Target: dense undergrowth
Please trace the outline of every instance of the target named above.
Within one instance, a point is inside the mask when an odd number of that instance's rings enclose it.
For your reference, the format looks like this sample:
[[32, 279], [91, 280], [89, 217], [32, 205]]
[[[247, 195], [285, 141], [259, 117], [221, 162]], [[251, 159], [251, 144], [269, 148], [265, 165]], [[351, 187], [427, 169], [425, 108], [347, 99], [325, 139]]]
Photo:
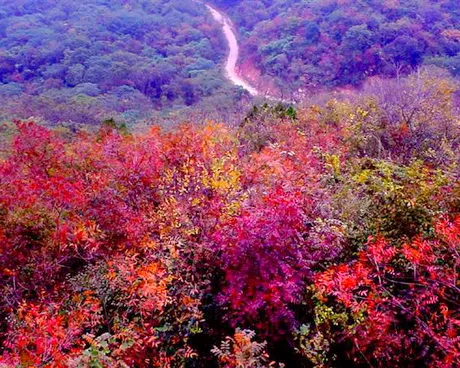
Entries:
[[237, 128], [212, 123], [202, 126], [184, 124], [167, 133], [155, 128], [139, 135], [107, 125], [94, 133], [69, 134], [39, 126], [31, 121], [19, 121], [0, 161], [0, 322], [0, 367], [276, 367], [343, 367], [347, 366], [400, 367], [453, 367], [460, 361], [460, 298], [458, 277], [460, 244], [459, 119], [452, 102], [454, 89], [447, 80], [420, 75], [385, 86], [391, 93], [294, 109], [281, 106], [257, 106]]

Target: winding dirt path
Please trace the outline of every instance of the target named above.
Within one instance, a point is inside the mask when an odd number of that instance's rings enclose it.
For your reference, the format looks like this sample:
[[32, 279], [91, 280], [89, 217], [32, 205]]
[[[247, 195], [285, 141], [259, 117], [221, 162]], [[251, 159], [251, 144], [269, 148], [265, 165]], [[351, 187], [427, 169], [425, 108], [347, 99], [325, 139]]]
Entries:
[[255, 96], [261, 94], [258, 90], [250, 85], [247, 81], [243, 80], [239, 75], [237, 71], [237, 64], [239, 53], [239, 48], [237, 40], [235, 33], [232, 28], [232, 24], [229, 18], [211, 6], [207, 4], [205, 5], [211, 13], [213, 17], [218, 23], [222, 25], [222, 29], [227, 41], [229, 48], [229, 52], [227, 60], [225, 69], [226, 69], [227, 76], [231, 82], [235, 85], [240, 86], [248, 91], [250, 94]]

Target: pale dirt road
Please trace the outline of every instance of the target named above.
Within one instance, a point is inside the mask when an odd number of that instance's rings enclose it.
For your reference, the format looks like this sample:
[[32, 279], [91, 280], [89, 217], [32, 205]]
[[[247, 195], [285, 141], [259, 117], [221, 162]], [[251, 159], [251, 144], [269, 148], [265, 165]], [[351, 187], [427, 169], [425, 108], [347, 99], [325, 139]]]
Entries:
[[247, 82], [240, 77], [237, 71], [237, 65], [239, 54], [239, 48], [236, 36], [232, 28], [231, 22], [226, 16], [221, 13], [216, 9], [207, 4], [205, 4], [211, 13], [213, 17], [218, 23], [222, 25], [223, 32], [226, 38], [227, 42], [229, 46], [229, 52], [225, 68], [226, 70], [227, 76], [231, 82], [235, 85], [240, 86], [248, 91], [250, 94], [255, 96], [260, 94], [258, 90], [253, 87]]

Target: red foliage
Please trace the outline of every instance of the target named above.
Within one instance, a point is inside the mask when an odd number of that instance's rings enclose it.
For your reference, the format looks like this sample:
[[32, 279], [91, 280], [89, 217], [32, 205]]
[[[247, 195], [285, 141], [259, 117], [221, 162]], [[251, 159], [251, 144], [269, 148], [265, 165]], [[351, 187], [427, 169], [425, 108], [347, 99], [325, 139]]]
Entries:
[[[32, 123], [17, 123], [18, 132], [6, 157], [0, 160], [0, 366], [137, 366], [170, 367], [183, 366], [207, 349], [203, 361], [212, 361], [210, 342], [197, 343], [204, 335], [218, 343], [232, 327], [246, 327], [261, 333], [271, 344], [293, 343], [292, 334], [302, 334], [306, 356], [320, 358], [328, 354], [322, 323], [336, 311], [343, 325], [336, 335], [355, 346], [347, 362], [368, 361], [374, 365], [419, 362], [448, 367], [459, 359], [459, 292], [458, 283], [460, 219], [437, 221], [435, 238], [418, 237], [404, 242], [399, 235], [371, 238], [363, 250], [362, 241], [374, 219], [358, 219], [373, 207], [388, 209], [397, 213], [388, 227], [400, 226], [397, 214], [408, 211], [420, 199], [422, 204], [432, 200], [433, 182], [443, 186], [448, 208], [455, 208], [455, 186], [446, 184], [445, 177], [430, 175], [420, 185], [416, 175], [404, 181], [385, 173], [382, 187], [373, 188], [369, 161], [345, 162], [342, 130], [331, 125], [323, 127], [314, 110], [307, 112], [307, 119], [314, 119], [309, 125], [291, 121], [293, 112], [279, 124], [270, 123], [270, 110], [266, 111], [268, 135], [252, 136], [257, 126], [243, 127], [237, 132], [215, 124], [202, 127], [183, 126], [167, 134], [155, 129], [140, 135], [123, 134], [107, 127], [94, 134], [81, 133], [69, 139]], [[411, 211], [403, 224], [419, 220], [421, 229], [432, 230], [432, 214], [442, 208], [434, 205], [427, 211]], [[252, 346], [261, 364], [269, 361], [264, 345], [255, 345], [248, 339], [241, 346]], [[240, 350], [228, 350], [224, 342], [218, 356], [241, 361]], [[318, 335], [307, 341], [313, 314], [322, 310], [328, 312], [316, 319]], [[365, 192], [390, 191], [388, 207]], [[422, 193], [408, 201], [397, 197], [405, 190]], [[313, 282], [318, 292], [319, 306], [308, 298]], [[355, 203], [342, 203], [349, 195]], [[243, 148], [236, 137], [248, 142]], [[393, 166], [380, 165], [391, 173]]]
[[339, 233], [326, 226], [320, 228], [319, 224], [314, 224], [311, 200], [306, 198], [299, 192], [287, 192], [278, 188], [253, 204], [246, 207], [239, 216], [222, 225], [221, 229], [215, 234], [214, 239], [217, 249], [221, 252], [222, 266], [225, 273], [225, 281], [220, 300], [229, 307], [231, 320], [234, 325], [240, 325], [248, 322], [262, 330], [270, 330], [275, 335], [281, 326], [291, 328], [295, 320], [290, 305], [300, 301], [305, 283], [313, 274], [314, 268], [318, 263], [332, 258], [340, 252], [340, 240]]
[[437, 223], [437, 240], [426, 240], [419, 238], [400, 247], [392, 245], [382, 239], [370, 239], [367, 248], [361, 252], [357, 261], [332, 268], [316, 277], [316, 285], [320, 299], [327, 302], [331, 296], [338, 305], [346, 308], [357, 321], [357, 326], [344, 333], [344, 339], [350, 339], [356, 351], [355, 360], [363, 359], [378, 366], [383, 364], [426, 363], [433, 367], [452, 367], [460, 358], [460, 327], [458, 273], [460, 262], [460, 217], [452, 221], [442, 220]]
[[100, 306], [98, 300], [88, 293], [73, 297], [71, 309], [67, 311], [65, 306], [54, 303], [41, 302], [40, 304], [23, 302], [19, 307], [14, 318], [14, 327], [7, 334], [7, 339], [3, 346], [8, 350], [0, 358], [0, 365], [13, 366], [67, 367], [66, 362], [71, 358], [78, 355], [84, 345], [83, 333], [85, 329], [97, 326], [100, 321]]
[[[199, 278], [194, 271], [194, 259], [199, 257], [198, 247], [192, 254], [189, 242], [195, 241], [199, 234], [215, 226], [217, 219], [227, 213], [231, 203], [236, 197], [239, 175], [230, 183], [218, 179], [219, 172], [212, 173], [217, 162], [226, 156], [222, 169], [231, 169], [235, 147], [226, 130], [218, 126], [197, 129], [184, 127], [173, 133], [163, 135], [156, 129], [141, 136], [123, 135], [112, 129], [103, 129], [97, 134], [82, 134], [67, 143], [55, 133], [32, 123], [18, 123], [18, 134], [8, 157], [0, 163], [0, 264], [3, 296], [0, 300], [1, 317], [23, 310], [16, 318], [18, 322], [13, 324], [2, 318], [0, 329], [2, 340], [12, 342], [4, 344], [6, 362], [15, 362], [25, 358], [35, 364], [67, 364], [68, 360], [82, 354], [89, 342], [82, 338], [84, 331], [96, 336], [110, 330], [111, 359], [118, 359], [126, 364], [162, 366], [185, 360], [196, 355], [187, 343], [192, 330], [199, 331], [202, 318], [199, 308], [202, 295], [206, 290], [206, 274]], [[84, 311], [67, 310], [66, 301], [82, 292], [91, 294], [103, 309], [103, 317], [97, 326], [89, 325], [76, 314]], [[56, 327], [51, 335], [48, 323]], [[32, 343], [37, 336], [37, 346]]]

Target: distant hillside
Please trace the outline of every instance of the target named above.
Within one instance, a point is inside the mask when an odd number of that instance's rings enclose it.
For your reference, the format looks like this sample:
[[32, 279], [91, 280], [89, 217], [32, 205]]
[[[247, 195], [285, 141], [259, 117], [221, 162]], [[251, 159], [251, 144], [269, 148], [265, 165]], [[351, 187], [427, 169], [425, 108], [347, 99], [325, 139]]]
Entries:
[[359, 85], [366, 77], [376, 75], [393, 77], [399, 74], [406, 74], [424, 63], [430, 63], [446, 67], [455, 75], [460, 75], [460, 8], [457, 0], [393, 0], [379, 1], [333, 0], [309, 0], [305, 1], [285, 0], [214, 0], [213, 3], [225, 9], [239, 27], [243, 59], [252, 61], [262, 72], [262, 77], [273, 79], [279, 88], [287, 94], [300, 88], [309, 91], [325, 88]]
[[214, 107], [224, 98], [231, 104], [233, 95], [238, 100], [238, 91], [231, 86], [219, 70], [219, 65], [224, 59], [227, 46], [219, 26], [212, 18], [202, 4], [191, 1], [173, 0], [142, 0], [134, 1], [112, 0], [30, 0], [4, 1], [0, 2], [0, 96], [2, 100], [0, 111], [2, 117], [17, 116], [22, 117], [37, 116], [51, 122], [64, 122], [97, 123], [111, 117], [130, 122], [150, 116], [154, 110], [169, 111], [202, 104]]
[[[143, 121], [169, 121], [217, 119], [236, 122], [253, 102], [246, 92], [232, 85], [225, 77], [224, 65], [228, 46], [219, 24], [212, 17], [202, 2], [175, 0], [94, 0], [32, 0], [0, 1], [0, 121], [33, 117], [55, 124], [97, 124], [108, 119], [133, 124]], [[407, 74], [426, 63], [446, 68], [454, 75], [460, 75], [460, 11], [455, 0], [365, 1], [336, 0], [306, 1], [282, 0], [265, 1], [259, 0], [215, 0], [210, 2], [227, 13], [236, 27], [240, 43], [239, 74], [260, 90], [287, 100], [302, 100], [320, 91], [360, 86], [369, 76], [392, 77]]]

